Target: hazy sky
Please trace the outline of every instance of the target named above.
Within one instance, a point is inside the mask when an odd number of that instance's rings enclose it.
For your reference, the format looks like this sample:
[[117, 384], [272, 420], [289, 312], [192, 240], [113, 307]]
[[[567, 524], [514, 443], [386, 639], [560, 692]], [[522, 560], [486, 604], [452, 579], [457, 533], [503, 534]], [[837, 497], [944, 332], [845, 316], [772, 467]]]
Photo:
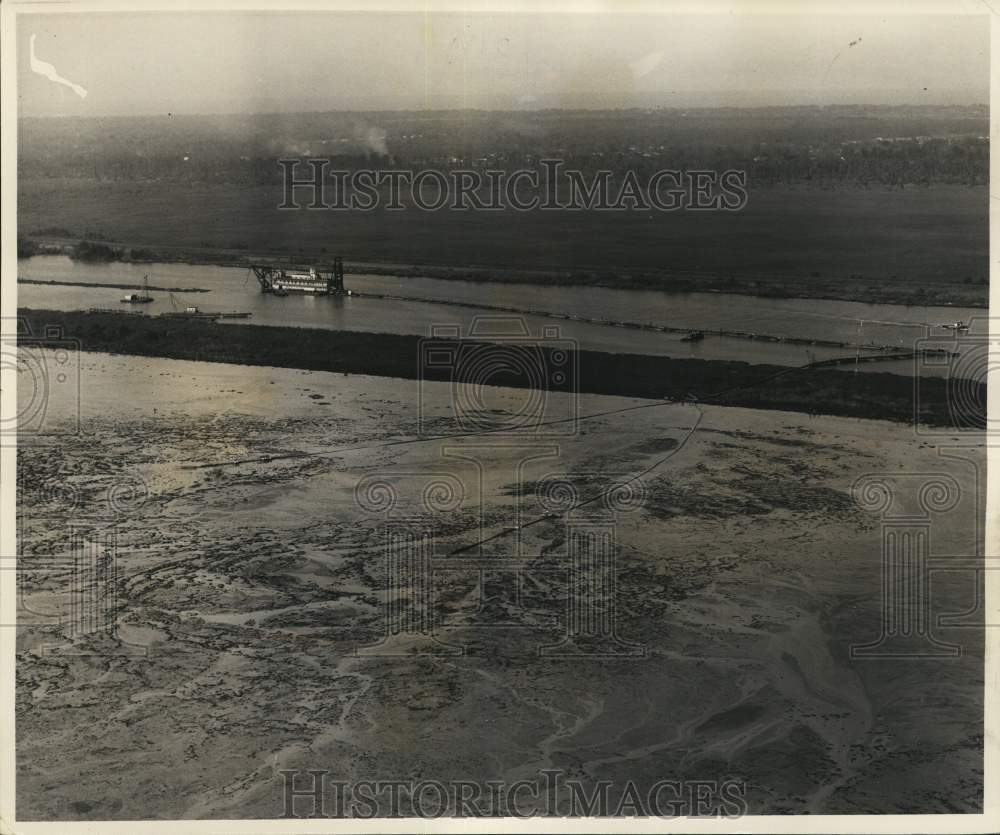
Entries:
[[[986, 103], [989, 67], [989, 19], [984, 16], [735, 16], [564, 14], [282, 13], [114, 14], [18, 15], [19, 96], [22, 115], [101, 115], [461, 107], [493, 109], [552, 107], [816, 103]], [[58, 75], [86, 90], [86, 97], [29, 67], [29, 41], [34, 34], [36, 60], [53, 65]]]

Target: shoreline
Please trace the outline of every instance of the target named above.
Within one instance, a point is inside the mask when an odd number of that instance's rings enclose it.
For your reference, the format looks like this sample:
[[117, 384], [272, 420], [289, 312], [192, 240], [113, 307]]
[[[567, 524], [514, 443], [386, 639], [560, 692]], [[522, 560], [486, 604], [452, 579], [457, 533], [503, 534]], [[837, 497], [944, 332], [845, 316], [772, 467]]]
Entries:
[[[225, 324], [201, 320], [123, 315], [117, 312], [60, 311], [20, 308], [17, 315], [26, 322], [30, 343], [42, 347], [65, 347], [67, 340], [75, 340], [80, 351], [358, 374], [391, 378], [478, 383], [524, 389], [524, 382], [509, 376], [489, 380], [460, 378], [451, 372], [462, 365], [421, 368], [420, 357], [426, 340], [416, 336], [255, 325]], [[550, 391], [624, 396], [895, 421], [912, 425], [916, 415], [922, 424], [942, 426], [952, 424], [946, 379], [921, 377], [917, 404], [913, 378], [878, 371], [860, 375], [827, 368], [802, 368], [718, 360], [679, 359], [641, 355], [580, 351], [570, 353], [563, 385]], [[532, 356], [540, 356], [544, 364], [566, 362], [553, 356], [553, 349], [532, 347]], [[463, 341], [459, 350], [467, 350], [474, 343]]]

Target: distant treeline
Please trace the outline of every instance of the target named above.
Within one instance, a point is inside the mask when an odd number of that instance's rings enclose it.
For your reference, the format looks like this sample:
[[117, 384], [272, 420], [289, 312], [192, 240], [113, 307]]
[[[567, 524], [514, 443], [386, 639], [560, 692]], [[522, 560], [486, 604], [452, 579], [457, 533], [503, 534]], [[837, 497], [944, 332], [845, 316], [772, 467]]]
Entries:
[[121, 260], [124, 254], [121, 249], [101, 243], [96, 243], [86, 240], [82, 240], [73, 249], [71, 257], [75, 260], [87, 262], [109, 262]]
[[[156, 253], [152, 250], [144, 248], [127, 246], [116, 246], [84, 239], [73, 245], [59, 244], [55, 246], [48, 244], [41, 245], [31, 238], [19, 235], [17, 239], [17, 259], [28, 258], [38, 254], [48, 255], [55, 254], [65, 254], [77, 261], [93, 263], [104, 263], [120, 261], [142, 262], [155, 260]], [[54, 235], [58, 237], [71, 237], [71, 233], [65, 229], [50, 229], [35, 230], [34, 234], [45, 235]]]
[[469, 111], [296, 114], [291, 115], [150, 117], [90, 119], [22, 119], [19, 123], [19, 176], [23, 178], [80, 178], [120, 181], [164, 181], [239, 184], [280, 183], [279, 158], [330, 158], [333, 168], [351, 171], [366, 168], [504, 169], [537, 168], [541, 159], [554, 158], [584, 172], [607, 170], [648, 175], [658, 170], [743, 169], [755, 187], [806, 182], [821, 185], [985, 184], [988, 180], [988, 110], [984, 107], [797, 107], [791, 108], [588, 111], [494, 112]]

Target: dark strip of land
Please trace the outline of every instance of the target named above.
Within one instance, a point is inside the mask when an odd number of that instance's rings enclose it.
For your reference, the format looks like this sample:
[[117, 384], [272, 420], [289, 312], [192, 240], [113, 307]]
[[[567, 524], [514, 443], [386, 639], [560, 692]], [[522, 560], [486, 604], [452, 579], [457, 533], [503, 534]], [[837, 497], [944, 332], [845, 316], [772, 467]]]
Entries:
[[[65, 348], [65, 339], [76, 340], [82, 351], [290, 368], [425, 380], [472, 382], [515, 387], [538, 386], [539, 380], [510, 369], [542, 368], [548, 378], [540, 382], [550, 390], [661, 399], [682, 399], [722, 405], [913, 422], [915, 415], [926, 425], [952, 425], [946, 379], [912, 378], [886, 373], [848, 373], [831, 370], [570, 350], [536, 344], [521, 346], [423, 339], [415, 336], [266, 326], [251, 326], [117, 313], [21, 309], [23, 340]], [[969, 382], [971, 401], [985, 404], [985, 384]]]
[[750, 201], [741, 212], [475, 211], [275, 211], [283, 196], [280, 184], [244, 186], [214, 182], [128, 182], [21, 178], [18, 182], [18, 225], [23, 255], [63, 252], [84, 258], [107, 258], [137, 262], [171, 261], [242, 266], [264, 259], [318, 265], [342, 255], [348, 275], [367, 272], [471, 281], [630, 288], [671, 292], [714, 291], [772, 297], [824, 298], [877, 303], [987, 307], [988, 299], [988, 187], [947, 185], [895, 188], [750, 187]]

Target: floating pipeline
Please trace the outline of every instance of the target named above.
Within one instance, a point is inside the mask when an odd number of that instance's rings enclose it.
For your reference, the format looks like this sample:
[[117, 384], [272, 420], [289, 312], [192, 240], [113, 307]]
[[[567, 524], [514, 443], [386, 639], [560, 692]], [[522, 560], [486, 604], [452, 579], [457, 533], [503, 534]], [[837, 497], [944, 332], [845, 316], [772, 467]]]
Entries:
[[[800, 367], [807, 368], [833, 367], [861, 363], [882, 362], [923, 357], [955, 357], [957, 353], [942, 349], [899, 350], [898, 346], [876, 345], [865, 345], [827, 340], [808, 340], [791, 337], [779, 337], [727, 330], [697, 329], [704, 333], [778, 343], [879, 351], [879, 354], [853, 355], [812, 362]], [[692, 328], [680, 328], [632, 322], [622, 322], [541, 311], [471, 303], [431, 300], [431, 303], [446, 305], [577, 321], [581, 322], [650, 331], [681, 333], [690, 333]], [[222, 319], [249, 319], [253, 315], [249, 312], [233, 312], [213, 313], [200, 311], [196, 313], [178, 312], [165, 312], [157, 315], [162, 318], [216, 321]], [[140, 311], [105, 308], [89, 308], [88, 313], [106, 313], [150, 318], [150, 314]], [[352, 292], [352, 297], [372, 298], [402, 301], [429, 301], [425, 299], [385, 294], [371, 294]]]
[[[351, 290], [350, 297], [411, 302], [419, 302], [450, 306], [565, 320], [589, 324], [653, 332], [686, 334], [696, 331], [717, 336], [785, 344], [836, 348], [899, 352], [899, 345], [863, 343], [769, 335], [735, 330], [698, 327], [680, 327], [630, 321], [613, 320], [527, 308], [520, 308], [471, 302], [434, 299], [399, 295], [362, 292]], [[884, 357], [888, 359], [898, 357]]]
[[[573, 314], [566, 314], [550, 311], [461, 301], [434, 299], [423, 297], [351, 291], [349, 296], [356, 298], [425, 303], [563, 320], [595, 325], [652, 332], [685, 334], [695, 331], [716, 336], [782, 344], [875, 351], [899, 351], [899, 345], [878, 344], [779, 336], [726, 329], [715, 329], [697, 326], [680, 327], [630, 321], [604, 319]], [[128, 289], [142, 289], [134, 285], [118, 284], [85, 284], [77, 282], [44, 281], [18, 278], [19, 283]], [[192, 315], [198, 318], [251, 318], [251, 313], [236, 312], [201, 316], [197, 314], [176, 314], [181, 315]], [[150, 287], [147, 289], [168, 292], [210, 292], [201, 288], [168, 288]], [[90, 308], [90, 312], [111, 312], [101, 308]]]

